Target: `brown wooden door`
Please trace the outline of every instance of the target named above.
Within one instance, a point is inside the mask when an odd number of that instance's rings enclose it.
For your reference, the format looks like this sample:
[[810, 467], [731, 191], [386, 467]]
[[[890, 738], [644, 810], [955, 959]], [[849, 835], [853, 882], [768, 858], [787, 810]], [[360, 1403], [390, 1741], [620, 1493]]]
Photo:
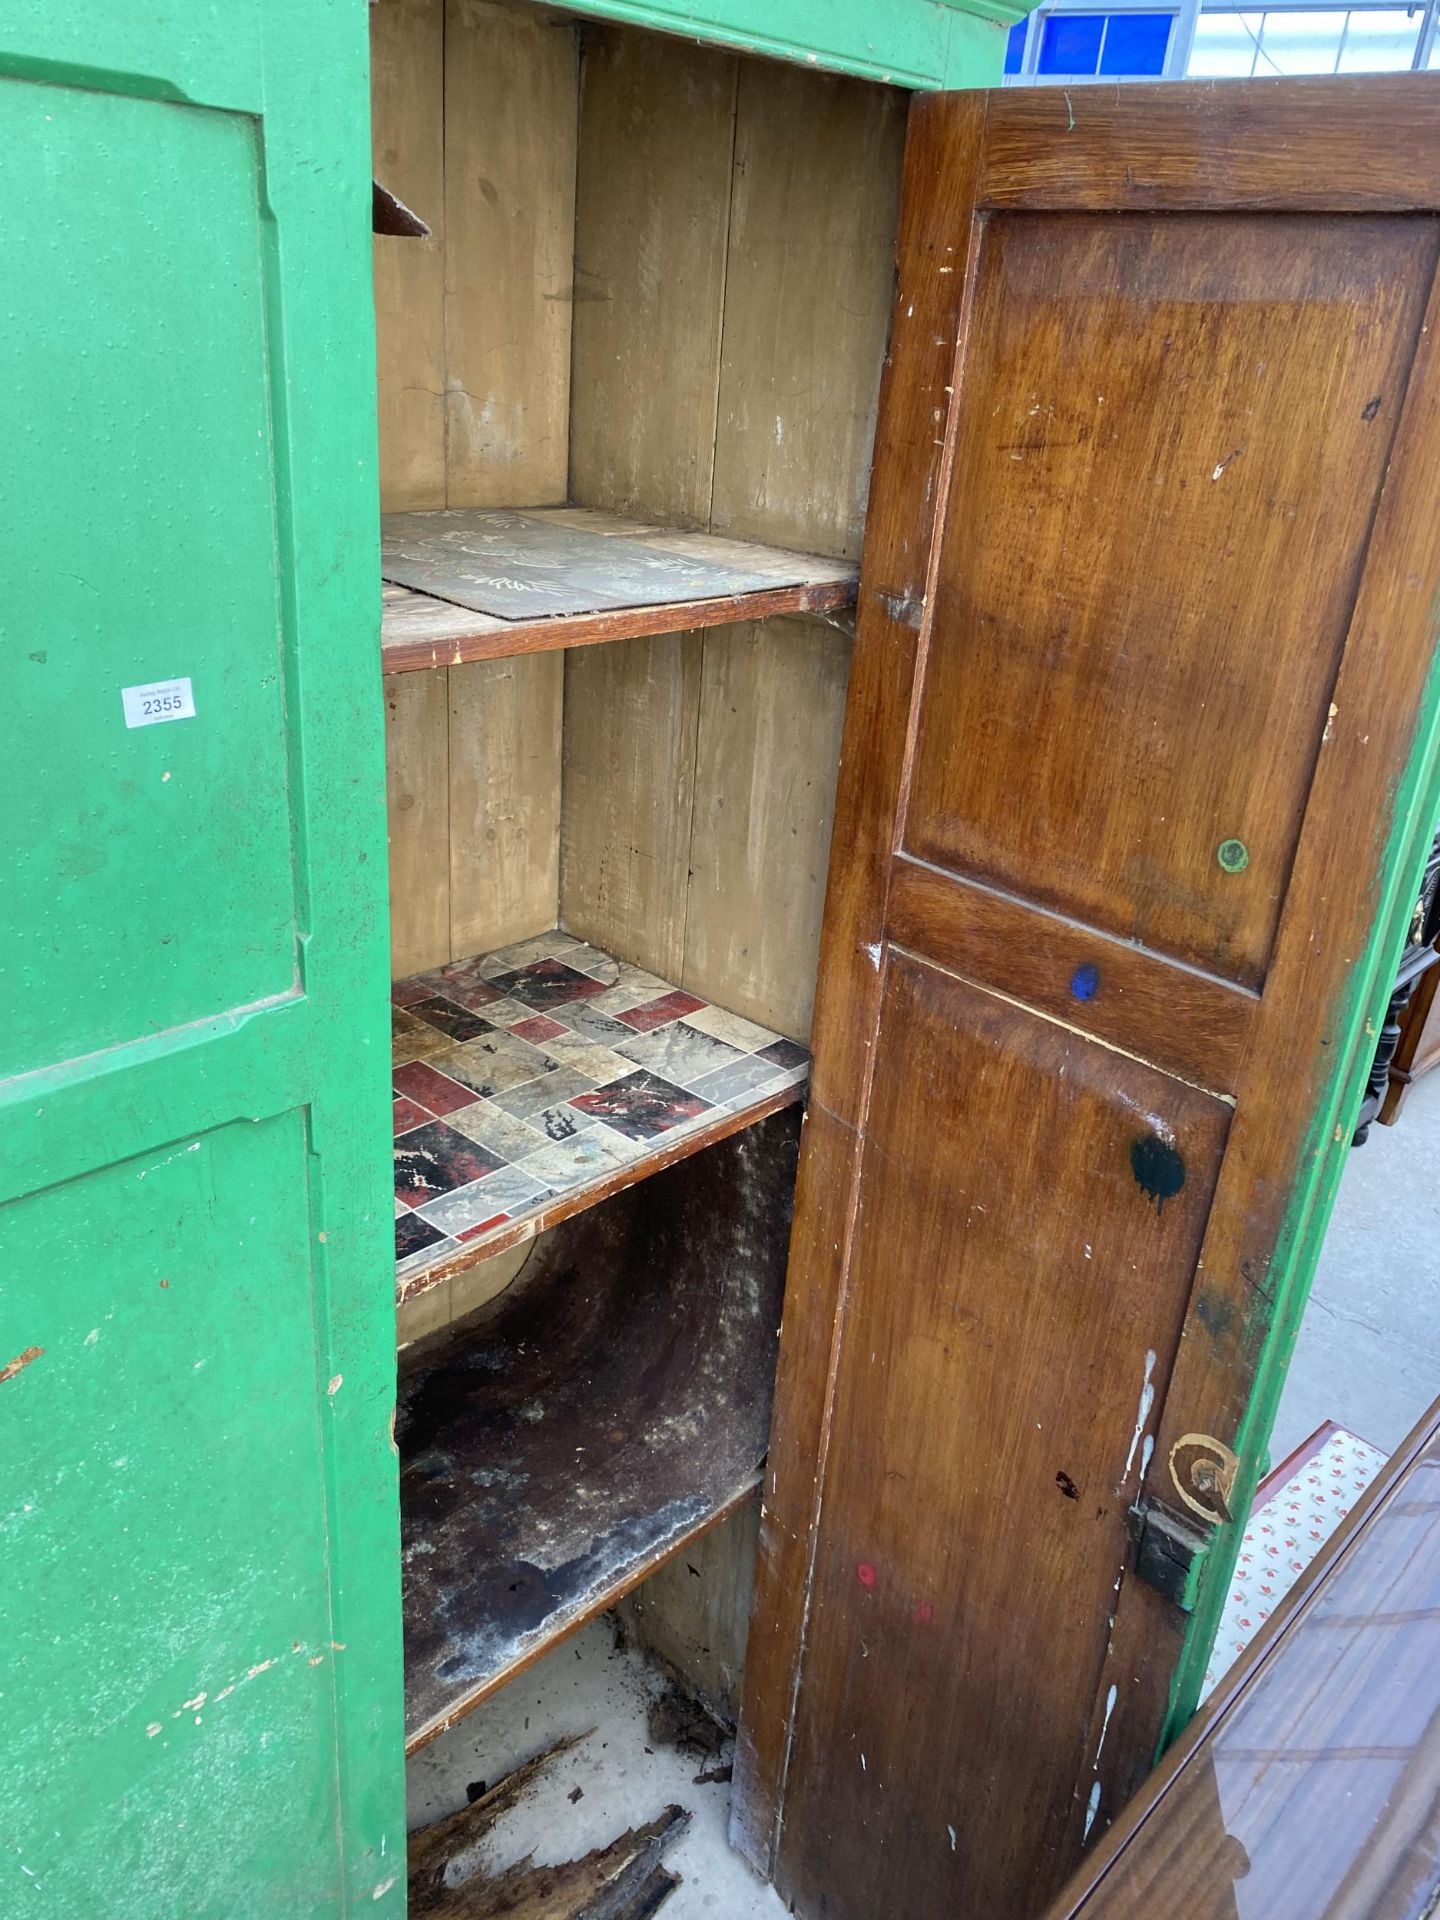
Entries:
[[913, 109], [892, 341], [882, 408], [845, 748], [737, 1787], [736, 1839], [807, 1920], [1032, 1916], [1152, 1763], [1193, 1602], [1212, 1615], [1229, 1570], [1223, 1543], [1204, 1559], [1227, 1504], [1249, 1497], [1272, 1401], [1255, 1393], [1258, 1364], [1276, 1381], [1370, 1049], [1362, 1017], [1383, 993], [1424, 844], [1440, 517], [1440, 382], [1436, 379], [1440, 78], [1018, 91], [925, 99]]

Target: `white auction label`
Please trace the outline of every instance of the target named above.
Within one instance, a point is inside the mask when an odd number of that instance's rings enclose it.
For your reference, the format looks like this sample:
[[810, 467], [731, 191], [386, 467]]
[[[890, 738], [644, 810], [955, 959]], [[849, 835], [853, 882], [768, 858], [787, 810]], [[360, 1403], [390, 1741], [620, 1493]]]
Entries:
[[184, 677], [148, 684], [123, 688], [122, 695], [126, 726], [131, 729], [161, 722], [196, 717], [191, 678]]

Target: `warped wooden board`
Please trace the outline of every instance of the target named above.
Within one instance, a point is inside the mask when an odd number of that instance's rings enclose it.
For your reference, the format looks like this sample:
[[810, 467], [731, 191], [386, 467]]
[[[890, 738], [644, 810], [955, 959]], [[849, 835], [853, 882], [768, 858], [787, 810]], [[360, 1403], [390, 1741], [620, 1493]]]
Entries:
[[403, 242], [395, 236], [378, 235], [373, 244], [381, 510], [412, 510], [446, 504], [445, 448], [446, 418], [444, 123], [444, 0], [388, 0], [370, 8], [372, 163], [376, 174], [409, 206], [421, 212], [431, 230], [429, 237]]
[[567, 474], [579, 55], [574, 28], [541, 6], [493, 0], [445, 0], [443, 46], [445, 499], [451, 506], [502, 506], [518, 499], [559, 498], [564, 492]]
[[438, 1734], [524, 1664], [607, 1605], [742, 1501], [755, 1485], [766, 1442], [798, 1127], [795, 1114], [779, 1114], [557, 1229], [506, 1293], [461, 1323], [408, 1348], [398, 1407], [407, 1659], [407, 1740], [411, 1750]]
[[423, 678], [387, 681], [384, 686], [389, 868], [390, 955], [393, 971], [405, 976], [451, 960], [449, 845], [450, 826], [449, 707], [448, 675], [444, 671]]
[[641, 967], [680, 983], [684, 976], [698, 726], [705, 636], [683, 632], [632, 639], [626, 645], [579, 648], [565, 655], [565, 712], [561, 820], [561, 914], [567, 927], [603, 948], [624, 954]]
[[385, 592], [382, 658], [386, 672], [400, 671], [846, 604], [853, 600], [857, 569], [849, 563], [705, 535], [661, 529], [575, 508], [544, 511], [450, 509], [383, 517], [382, 563]]
[[731, 54], [666, 36], [593, 26], [587, 33], [582, 75], [576, 217], [570, 495], [594, 506], [701, 526], [709, 524], [715, 455], [717, 398], [730, 220], [737, 59]]

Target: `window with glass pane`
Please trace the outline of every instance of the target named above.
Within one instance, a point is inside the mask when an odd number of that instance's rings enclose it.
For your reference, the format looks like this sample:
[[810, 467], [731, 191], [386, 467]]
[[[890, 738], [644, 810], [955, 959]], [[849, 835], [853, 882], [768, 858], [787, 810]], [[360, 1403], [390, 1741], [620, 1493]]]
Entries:
[[1125, 13], [1110, 14], [1107, 19], [1099, 67], [1101, 75], [1142, 77], [1163, 75], [1167, 50], [1174, 16], [1167, 13]]
[[1105, 19], [1102, 14], [1072, 14], [1056, 13], [1045, 19], [1037, 68], [1041, 74], [1082, 76], [1095, 74], [1098, 66]]
[[1256, 70], [1289, 76], [1334, 73], [1347, 16], [1337, 11], [1275, 10], [1265, 12], [1260, 38], [1260, 55]]
[[1421, 10], [1382, 9], [1349, 11], [1338, 66], [1339, 72], [1376, 72], [1409, 70], [1413, 63], [1423, 15]]
[[1421, 0], [1416, 6], [1279, 4], [1239, 12], [1224, 0], [1181, 0], [1178, 7], [1148, 9], [1141, 3], [1104, 13], [1085, 9], [1082, 0], [1048, 0], [1031, 24], [1023, 21], [1011, 30], [1006, 44], [1005, 73], [1012, 81], [1180, 77], [1170, 49], [1190, 43], [1184, 73], [1195, 78], [1237, 78], [1405, 71], [1418, 65], [1440, 70], [1440, 37], [1433, 22], [1440, 0]]
[[1259, 13], [1238, 13], [1202, 10], [1198, 17], [1187, 72], [1192, 77], [1225, 78], [1249, 78], [1255, 70], [1263, 15]]

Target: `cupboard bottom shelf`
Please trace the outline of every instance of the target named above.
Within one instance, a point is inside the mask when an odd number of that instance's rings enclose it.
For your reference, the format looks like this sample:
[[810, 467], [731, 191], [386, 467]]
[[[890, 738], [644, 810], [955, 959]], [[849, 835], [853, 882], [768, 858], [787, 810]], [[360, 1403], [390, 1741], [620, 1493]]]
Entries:
[[393, 1021], [397, 1298], [402, 1302], [802, 1097], [810, 1058], [805, 1048], [558, 930], [393, 983]]
[[406, 1637], [406, 1739], [409, 1752], [436, 1736], [541, 1653], [616, 1599], [738, 1505], [757, 1484], [767, 1442], [800, 1117], [792, 1110], [778, 1113], [568, 1221], [538, 1246], [514, 1283], [488, 1306], [404, 1350], [398, 1408]]

